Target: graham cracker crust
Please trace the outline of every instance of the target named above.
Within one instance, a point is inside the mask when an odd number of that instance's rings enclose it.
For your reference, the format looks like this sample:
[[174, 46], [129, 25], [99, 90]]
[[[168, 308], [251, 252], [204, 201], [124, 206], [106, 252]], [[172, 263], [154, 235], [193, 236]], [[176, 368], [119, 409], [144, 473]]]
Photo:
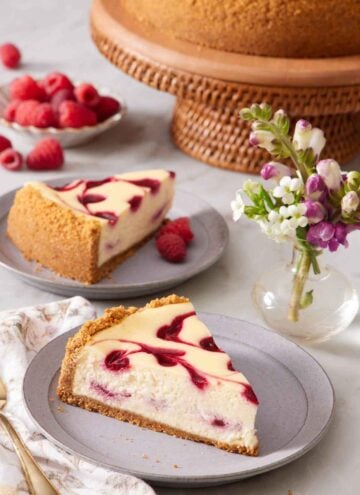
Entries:
[[142, 308], [120, 306], [112, 308], [106, 309], [103, 316], [95, 320], [86, 322], [79, 331], [68, 341], [61, 369], [57, 392], [59, 399], [66, 403], [80, 407], [90, 411], [96, 412], [115, 419], [132, 423], [141, 427], [164, 433], [181, 438], [212, 445], [225, 451], [253, 456], [258, 456], [258, 445], [252, 449], [237, 445], [231, 445], [188, 433], [180, 429], [174, 428], [162, 423], [150, 420], [139, 414], [132, 413], [124, 410], [108, 406], [96, 400], [83, 396], [73, 394], [72, 389], [73, 380], [79, 354], [82, 348], [91, 340], [92, 336], [104, 329], [119, 323], [128, 316], [145, 309], [155, 308], [171, 304], [176, 304], [189, 302], [188, 298], [178, 296], [174, 294], [169, 296], [152, 300]]
[[94, 284], [109, 274], [119, 265], [134, 254], [153, 237], [158, 229], [124, 252], [114, 256], [99, 267], [97, 265], [98, 249], [101, 231], [99, 222], [90, 218], [85, 218], [47, 198], [29, 184], [16, 193], [15, 201], [10, 210], [8, 218], [7, 235], [27, 260], [37, 262], [61, 276], [82, 282], [86, 284]]

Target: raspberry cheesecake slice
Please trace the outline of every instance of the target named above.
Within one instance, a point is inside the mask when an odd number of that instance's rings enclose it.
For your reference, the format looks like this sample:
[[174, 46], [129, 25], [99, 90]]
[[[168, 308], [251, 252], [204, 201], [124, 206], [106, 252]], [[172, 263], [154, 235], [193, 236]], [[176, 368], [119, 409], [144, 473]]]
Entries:
[[159, 169], [116, 175], [99, 180], [77, 180], [60, 187], [52, 187], [44, 183], [36, 181], [27, 183], [16, 195], [15, 200], [8, 217], [8, 236], [27, 259], [36, 261], [63, 276], [87, 283], [95, 283], [106, 275], [144, 244], [161, 225], [171, 207], [174, 195], [174, 173]]
[[68, 341], [58, 386], [58, 396], [64, 402], [154, 430], [213, 445], [224, 450], [251, 455], [258, 455], [258, 442], [254, 424], [259, 401], [245, 376], [234, 368], [228, 355], [217, 346], [210, 332], [197, 316], [193, 306], [188, 299], [173, 295], [152, 301], [142, 308], [120, 306], [106, 310], [104, 316], [94, 321], [89, 321]]

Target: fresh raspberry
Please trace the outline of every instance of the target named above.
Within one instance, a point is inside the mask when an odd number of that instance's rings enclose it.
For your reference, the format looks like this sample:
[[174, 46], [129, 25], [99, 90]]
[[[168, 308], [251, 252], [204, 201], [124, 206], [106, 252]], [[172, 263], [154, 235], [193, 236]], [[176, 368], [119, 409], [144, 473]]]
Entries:
[[57, 127], [57, 118], [54, 110], [51, 104], [47, 103], [41, 103], [35, 108], [30, 117], [31, 119], [31, 125], [40, 128]]
[[11, 69], [16, 68], [19, 64], [21, 58], [21, 54], [19, 50], [15, 45], [10, 43], [7, 43], [0, 46], [0, 58], [4, 66]]
[[177, 219], [169, 222], [160, 229], [157, 235], [159, 237], [165, 234], [177, 234], [183, 239], [186, 244], [189, 244], [193, 240], [194, 236], [190, 226], [189, 217], [181, 217]]
[[16, 115], [16, 111], [19, 105], [22, 101], [23, 100], [13, 100], [7, 105], [4, 112], [4, 116], [7, 121], [11, 122], [15, 121]]
[[120, 111], [121, 106], [119, 101], [114, 98], [107, 96], [100, 96], [100, 100], [98, 104], [95, 109], [98, 117], [99, 122], [103, 121]]
[[72, 128], [80, 128], [86, 126], [92, 126], [97, 123], [97, 119], [96, 115], [93, 111], [82, 105], [78, 103], [70, 101], [64, 101], [59, 108], [59, 123], [60, 127], [65, 128], [69, 127]]
[[75, 88], [74, 92], [78, 103], [91, 107], [95, 107], [100, 101], [100, 97], [95, 87], [90, 84], [86, 83], [82, 83]]
[[61, 168], [64, 162], [64, 156], [63, 151], [59, 143], [56, 139], [52, 138], [45, 138], [38, 142], [33, 149], [27, 156], [26, 163], [28, 168], [32, 170], [52, 170]]
[[75, 98], [74, 91], [69, 89], [61, 89], [54, 94], [51, 99], [51, 104], [55, 112], [58, 112], [60, 106], [63, 101], [75, 101]]
[[52, 97], [56, 92], [62, 89], [69, 89], [69, 90], [73, 89], [73, 84], [67, 76], [63, 74], [58, 72], [54, 72], [46, 76], [42, 82], [44, 88], [48, 96]]
[[159, 252], [162, 257], [168, 261], [178, 263], [176, 262], [181, 262], [185, 259], [186, 255], [186, 245], [183, 239], [179, 235], [171, 233], [166, 233], [156, 239], [156, 245]]
[[9, 148], [4, 151], [0, 153], [0, 163], [2, 166], [8, 170], [15, 171], [19, 170], [22, 166], [23, 159], [21, 154], [11, 148]]
[[29, 99], [31, 100], [26, 100], [21, 102], [18, 106], [15, 113], [15, 121], [19, 124], [23, 126], [28, 126], [33, 125], [34, 116], [34, 112], [40, 104], [37, 100]]
[[18, 78], [17, 78], [11, 82], [10, 87], [10, 91], [11, 99], [16, 100], [27, 100], [31, 99], [39, 101], [43, 99], [43, 90], [38, 84], [30, 75], [24, 75]]
[[0, 152], [1, 152], [9, 148], [12, 148], [12, 144], [10, 140], [4, 136], [0, 135]]

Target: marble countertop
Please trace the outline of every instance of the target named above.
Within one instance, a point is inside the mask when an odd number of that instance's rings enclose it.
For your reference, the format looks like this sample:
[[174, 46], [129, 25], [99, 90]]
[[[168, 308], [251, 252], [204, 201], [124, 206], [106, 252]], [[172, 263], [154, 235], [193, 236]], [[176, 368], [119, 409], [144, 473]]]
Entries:
[[[3, 0], [1, 4], [0, 42], [8, 40], [20, 44], [24, 58], [24, 64], [20, 72], [11, 72], [0, 67], [0, 82], [5, 83], [22, 71], [40, 76], [55, 69], [63, 71], [79, 80], [88, 80], [110, 88], [125, 98], [129, 108], [129, 114], [119, 127], [101, 136], [89, 144], [66, 151], [66, 165], [58, 176], [99, 172], [105, 175], [135, 169], [165, 167], [177, 171], [179, 188], [196, 194], [210, 203], [226, 218], [230, 231], [230, 243], [222, 259], [208, 271], [176, 288], [177, 293], [190, 297], [200, 311], [220, 312], [254, 322], [261, 323], [253, 307], [250, 295], [251, 287], [263, 270], [272, 263], [290, 256], [290, 247], [273, 244], [262, 235], [256, 226], [243, 220], [238, 225], [232, 222], [229, 204], [236, 190], [248, 176], [210, 167], [187, 156], [174, 147], [169, 136], [169, 124], [174, 103], [174, 97], [153, 90], [124, 75], [102, 58], [91, 41], [88, 28], [89, 0], [65, 1], [34, 0], [27, 2], [14, 2]], [[358, 316], [350, 328], [329, 342], [307, 349], [323, 366], [332, 380], [337, 398], [335, 418], [329, 432], [319, 445], [301, 459], [275, 471], [235, 484], [202, 490], [156, 489], [160, 495], [200, 494], [213, 495], [287, 495], [290, 489], [294, 495], [354, 495], [360, 492], [360, 317]], [[60, 297], [25, 285], [0, 267], [0, 310], [52, 301]], [[329, 261], [351, 277], [360, 292], [360, 233], [355, 233], [350, 238], [351, 248], [341, 250], [335, 255], [326, 255]], [[36, 174], [26, 172], [12, 173], [0, 169], [0, 195], [28, 181]], [[106, 306], [119, 304], [125, 301], [115, 300], [94, 303], [100, 313]], [[56, 176], [51, 173], [37, 173], [38, 180]], [[144, 299], [126, 301], [141, 305]]]

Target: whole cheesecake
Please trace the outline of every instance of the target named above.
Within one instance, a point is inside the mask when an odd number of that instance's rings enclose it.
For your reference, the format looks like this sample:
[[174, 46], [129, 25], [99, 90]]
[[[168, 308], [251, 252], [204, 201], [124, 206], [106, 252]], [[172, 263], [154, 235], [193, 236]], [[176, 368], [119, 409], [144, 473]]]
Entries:
[[145, 26], [157, 29], [173, 37], [203, 46], [237, 53], [277, 57], [314, 58], [352, 55], [360, 53], [360, 2], [356, 0], [270, 0], [120, 0], [127, 11]]

